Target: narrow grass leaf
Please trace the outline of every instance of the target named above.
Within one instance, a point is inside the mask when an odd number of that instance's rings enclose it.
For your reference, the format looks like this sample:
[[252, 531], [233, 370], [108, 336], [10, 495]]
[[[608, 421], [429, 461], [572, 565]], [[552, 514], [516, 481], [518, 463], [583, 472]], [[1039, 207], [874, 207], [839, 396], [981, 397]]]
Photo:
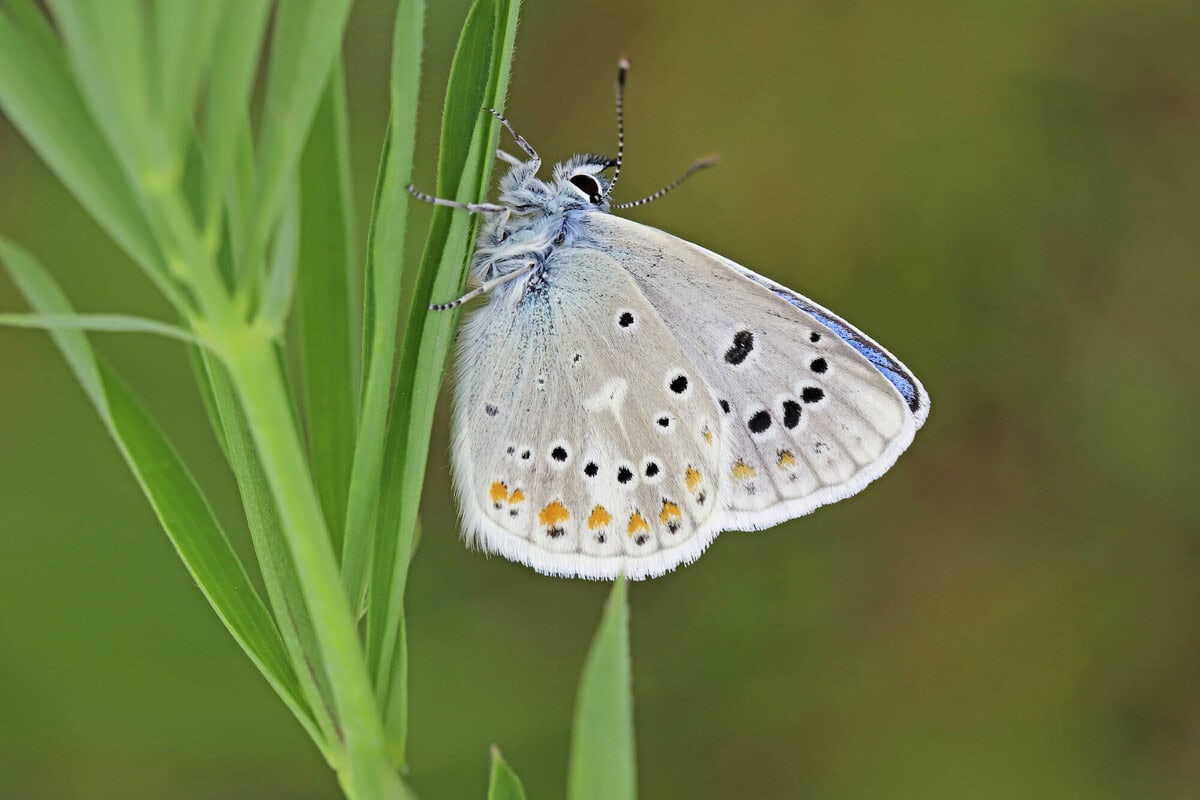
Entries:
[[[457, 315], [427, 311], [433, 297], [455, 297], [465, 282], [476, 221], [461, 211], [436, 208], [408, 310], [393, 410], [390, 420], [372, 563], [367, 632], [368, 660], [375, 674], [390, 744], [397, 757], [403, 759], [407, 720], [406, 667], [400, 619], [435, 406]], [[443, 124], [442, 150], [439, 156], [439, 194], [468, 202], [482, 201], [489, 185], [499, 124], [483, 107], [503, 108], [513, 50], [519, 2], [478, 0], [469, 13], [451, 71]], [[470, 117], [469, 137], [461, 140], [446, 132], [458, 130]]]
[[375, 189], [363, 283], [362, 376], [358, 433], [354, 450], [345, 523], [342, 564], [343, 583], [355, 610], [362, 607], [373, 544], [373, 520], [377, 512], [395, 360], [409, 199], [406, 187], [411, 178], [417, 119], [425, 5], [424, 0], [402, 0], [398, 3], [393, 32], [390, 86], [391, 110]]
[[107, 368], [101, 365], [115, 435], [159, 518], [188, 569], [223, 622], [328, 758], [329, 743], [314, 721], [312, 710], [304, 699], [296, 675], [289, 662], [279, 632], [195, 481], [157, 426]]
[[504, 760], [498, 747], [493, 745], [491, 749], [491, 768], [488, 787], [487, 800], [525, 800], [526, 796], [521, 781]]
[[[200, 489], [160, 429], [107, 367], [97, 361], [83, 333], [77, 330], [53, 329], [50, 334], [117, 444], [189, 572], [232, 635], [319, 746], [325, 746], [284, 650], [280, 634]], [[42, 314], [71, 315], [72, 309], [54, 280], [32, 256], [9, 242], [0, 239], [0, 259], [31, 306]]]
[[151, 319], [115, 314], [51, 314], [29, 313], [0, 313], [0, 326], [45, 329], [69, 329], [102, 332], [153, 334], [179, 340], [192, 344], [203, 345], [202, 341], [189, 331], [170, 324]]
[[181, 172], [178, 155], [169, 152], [158, 117], [154, 113], [149, 90], [146, 18], [138, 0], [50, 0], [49, 4], [62, 32], [74, 76], [90, 111], [116, 155], [136, 193], [146, 193], [175, 185]]
[[[206, 0], [202, 2], [161, 2], [153, 5], [155, 60], [157, 67], [150, 76], [155, 82], [157, 106], [169, 152], [182, 152], [191, 128], [199, 87], [206, 66], [225, 58], [225, 45], [222, 41], [219, 55], [212, 52], [215, 34], [229, 0]], [[231, 0], [236, 4], [243, 0]]]
[[297, 188], [293, 187], [285, 204], [275, 235], [259, 312], [259, 321], [277, 337], [281, 336], [292, 301], [298, 267], [300, 231], [300, 202]]
[[23, 34], [33, 40], [47, 52], [61, 58], [61, 45], [56, 34], [42, 10], [34, 0], [6, 0], [3, 6], [0, 6], [0, 15], [7, 11]]
[[[232, 191], [229, 182], [234, 167], [239, 135], [249, 135], [249, 102], [270, 7], [269, 0], [232, 0], [225, 3], [216, 35], [222, 56], [210, 64], [204, 105], [203, 138], [206, 165], [205, 212], [203, 219], [204, 237], [212, 249], [220, 239], [221, 211], [227, 192]], [[249, 213], [244, 203], [242, 208], [232, 209], [238, 216]]]
[[253, 220], [245, 257], [241, 259], [243, 286], [250, 277], [281, 212], [288, 183], [295, 174], [311, 124], [335, 61], [340, 53], [341, 38], [350, 7], [350, 0], [290, 0], [277, 6], [274, 21], [262, 130], [256, 151], [258, 167]]
[[343, 69], [339, 62], [334, 68], [316, 116], [300, 164], [300, 240], [296, 311], [301, 383], [313, 476], [335, 551], [341, 554], [356, 425], [357, 348], [353, 331], [356, 258], [353, 245], [355, 235]]
[[0, 13], [0, 108], [85, 209], [179, 309], [188, 305], [173, 278], [167, 275], [153, 235], [113, 151], [92, 118], [60, 52], [50, 49], [45, 36], [25, 36], [4, 13]]
[[336, 747], [341, 734], [336, 722], [329, 679], [324, 669], [316, 636], [291, 555], [283, 535], [275, 505], [251, 436], [225, 369], [213, 356], [202, 353], [200, 365], [203, 381], [211, 393], [219, 430], [223, 431], [226, 439], [228, 460], [237, 482], [254, 548], [269, 600], [292, 664], [317, 723], [331, 747]]
[[227, 439], [227, 435], [217, 407], [215, 393], [210, 381], [204, 356], [204, 352], [199, 346], [188, 346], [187, 351], [189, 360], [201, 399], [203, 405], [218, 442], [227, 461], [231, 458]]
[[614, 584], [581, 675], [573, 723], [568, 776], [568, 800], [633, 800], [636, 796], [636, 764], [628, 623], [627, 582], [622, 576]]

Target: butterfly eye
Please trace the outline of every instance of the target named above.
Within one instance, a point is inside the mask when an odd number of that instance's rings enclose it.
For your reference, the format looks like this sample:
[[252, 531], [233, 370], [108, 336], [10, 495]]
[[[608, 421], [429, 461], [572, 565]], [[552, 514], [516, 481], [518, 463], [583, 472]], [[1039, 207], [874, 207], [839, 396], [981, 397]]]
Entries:
[[581, 173], [572, 176], [569, 180], [571, 184], [585, 194], [593, 204], [599, 204], [601, 197], [601, 188], [599, 183], [595, 177], [585, 173]]

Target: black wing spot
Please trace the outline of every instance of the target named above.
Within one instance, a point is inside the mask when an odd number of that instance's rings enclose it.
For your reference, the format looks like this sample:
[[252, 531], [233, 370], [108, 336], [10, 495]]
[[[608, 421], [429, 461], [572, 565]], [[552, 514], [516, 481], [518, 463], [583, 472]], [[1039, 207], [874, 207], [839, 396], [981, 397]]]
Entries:
[[626, 311], [621, 313], [618, 319], [618, 323], [620, 327], [627, 328], [634, 324], [635, 319], [633, 315], [630, 311]]
[[636, 544], [640, 546], [645, 544], [648, 538], [645, 534], [639, 534], [634, 540]]
[[659, 466], [654, 462], [649, 462], [645, 468], [645, 473], [646, 477], [651, 478], [655, 477], [660, 471]]
[[802, 392], [801, 395], [804, 402], [809, 404], [821, 401], [824, 397], [824, 391], [817, 387], [805, 387]]
[[812, 332], [809, 337], [811, 342], [816, 343], [821, 339], [821, 334], [817, 332]]
[[730, 413], [730, 406], [727, 400], [722, 399], [718, 401], [723, 413], [727, 414]]
[[521, 454], [522, 460], [529, 460], [531, 457], [531, 450], [524, 450]]
[[663, 428], [668, 428], [670, 424], [670, 418], [666, 416], [661, 416], [656, 421], [659, 426]]
[[498, 409], [495, 405], [491, 404], [485, 404], [485, 411], [489, 417], [493, 417], [497, 415]]
[[632, 480], [633, 474], [629, 468], [625, 466], [621, 466], [618, 470], [617, 477], [619, 483], [626, 484]]
[[825, 373], [828, 367], [827, 362], [824, 358], [816, 358], [810, 364], [810, 369], [814, 372], [820, 374]]
[[549, 528], [546, 532], [546, 534], [549, 538], [554, 539], [558, 538], [564, 535], [565, 532], [563, 528], [556, 526]]
[[511, 446], [509, 446], [506, 451], [508, 455], [513, 455], [515, 452], [515, 448]]
[[791, 429], [796, 428], [799, 424], [802, 410], [800, 404], [794, 400], [788, 399], [783, 402], [783, 412], [784, 410], [783, 422], [786, 428]]
[[599, 471], [598, 465], [594, 462], [588, 462], [583, 471], [586, 476], [590, 478], [595, 477]]
[[672, 379], [669, 385], [671, 391], [677, 394], [682, 394], [688, 389], [688, 379], [686, 375], [680, 374]]
[[763, 433], [770, 428], [772, 421], [769, 413], [764, 410], [760, 410], [753, 415], [748, 422], [748, 427], [751, 432], [757, 434]]
[[567, 458], [567, 451], [561, 446], [556, 446], [551, 452], [551, 457], [556, 461], [561, 462], [565, 462]]
[[738, 332], [734, 336], [732, 346], [727, 350], [724, 356], [726, 362], [732, 365], [741, 365], [754, 349], [754, 336], [752, 332], [748, 330], [743, 330]]

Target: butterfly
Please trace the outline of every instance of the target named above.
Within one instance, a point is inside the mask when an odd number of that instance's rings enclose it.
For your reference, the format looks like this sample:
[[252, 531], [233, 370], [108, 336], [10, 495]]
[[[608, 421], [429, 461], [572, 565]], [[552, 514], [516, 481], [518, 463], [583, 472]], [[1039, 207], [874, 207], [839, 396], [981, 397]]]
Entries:
[[849, 323], [800, 294], [703, 247], [611, 213], [653, 201], [714, 161], [704, 158], [658, 192], [635, 202], [611, 203], [624, 153], [623, 95], [629, 64], [622, 58], [617, 78], [617, 156], [577, 155], [555, 166], [550, 181], [539, 179], [540, 156], [501, 114], [495, 113], [526, 157], [496, 152], [511, 167], [499, 184], [499, 203], [463, 204], [408, 190], [425, 201], [484, 214], [471, 269], [478, 286], [456, 300], [429, 308], [446, 311], [484, 293], [490, 301], [470, 314], [461, 329], [452, 428], [452, 471], [467, 542], [552, 575], [596, 579], [655, 577], [696, 560], [721, 531], [764, 529], [852, 495], [891, 468], [929, 415], [929, 396], [902, 362]]

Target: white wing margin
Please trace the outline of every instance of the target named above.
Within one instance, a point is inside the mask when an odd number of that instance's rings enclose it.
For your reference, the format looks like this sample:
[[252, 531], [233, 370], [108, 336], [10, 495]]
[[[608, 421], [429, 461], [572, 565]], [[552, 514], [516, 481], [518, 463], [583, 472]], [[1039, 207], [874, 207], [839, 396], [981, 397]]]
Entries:
[[818, 507], [851, 496], [888, 470], [909, 444], [928, 414], [929, 398], [921, 384], [902, 363], [855, 328], [808, 299], [721, 256], [656, 229], [611, 215], [598, 213], [587, 216], [584, 232], [631, 275], [641, 292], [666, 323], [687, 358], [701, 374], [722, 408], [722, 458], [720, 473], [724, 509], [720, 526], [726, 529], [760, 529], [808, 513]]

